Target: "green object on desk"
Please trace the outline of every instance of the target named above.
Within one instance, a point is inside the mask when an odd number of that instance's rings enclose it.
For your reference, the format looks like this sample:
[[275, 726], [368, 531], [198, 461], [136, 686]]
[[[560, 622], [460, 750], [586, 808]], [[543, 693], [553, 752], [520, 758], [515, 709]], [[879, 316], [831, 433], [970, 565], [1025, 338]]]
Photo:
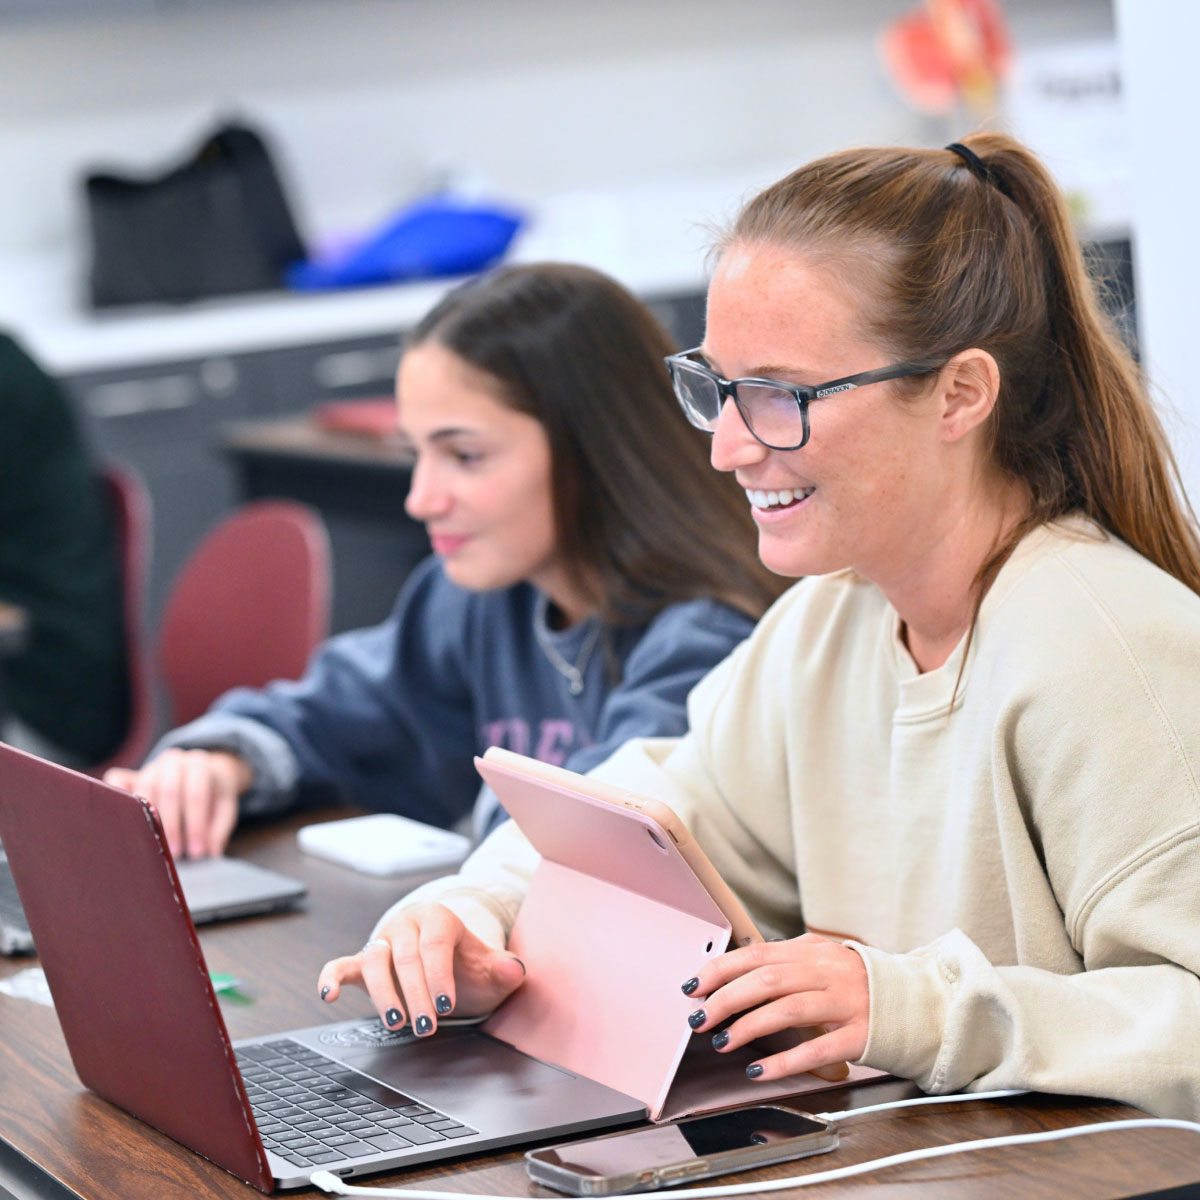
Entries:
[[210, 972], [209, 977], [215, 992], [226, 997], [233, 1002], [241, 1004], [249, 1004], [253, 1002], [253, 998], [240, 991], [243, 981], [229, 974], [216, 972]]

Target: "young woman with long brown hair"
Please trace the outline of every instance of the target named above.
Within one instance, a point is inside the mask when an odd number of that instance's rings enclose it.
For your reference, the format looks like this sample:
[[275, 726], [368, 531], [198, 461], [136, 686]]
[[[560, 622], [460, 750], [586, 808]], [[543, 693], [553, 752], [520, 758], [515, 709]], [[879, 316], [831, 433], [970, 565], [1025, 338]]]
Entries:
[[[783, 585], [758, 562], [748, 538], [751, 523], [732, 480], [714, 484], [703, 436], [682, 425], [662, 361], [671, 344], [646, 307], [608, 277], [585, 267], [544, 263], [503, 269], [452, 290], [418, 325], [407, 340], [397, 381], [399, 428], [416, 453], [407, 511], [427, 526], [435, 555], [414, 572], [387, 622], [329, 640], [301, 681], [230, 693], [198, 720], [169, 734], [140, 771], [112, 771], [107, 778], [156, 801], [174, 854], [218, 853], [240, 814], [276, 812], [294, 804], [334, 798], [447, 826], [470, 811], [479, 786], [471, 758], [493, 743], [584, 770], [632, 736], [675, 735], [687, 728], [684, 701], [690, 687], [739, 642]], [[504, 817], [487, 794], [475, 814], [481, 827]]]
[[[1162, 1115], [1200, 1117], [1200, 552], [1168, 447], [1137, 370], [1102, 316], [1057, 188], [1039, 161], [1012, 138], [989, 133], [937, 150], [849, 150], [809, 164], [752, 199], [718, 247], [703, 347], [670, 359], [677, 395], [691, 422], [711, 432], [713, 465], [737, 475], [758, 526], [760, 557], [777, 572], [804, 577], [690, 697], [691, 733], [671, 743], [632, 741], [595, 774], [671, 804], [767, 930], [787, 937], [703, 961], [681, 988], [696, 1001], [690, 1024], [720, 1054], [784, 1027], [822, 1025], [827, 1032], [791, 1050], [758, 1058], [747, 1073], [764, 1081], [848, 1059], [914, 1079], [928, 1091], [1013, 1087], [1109, 1096]], [[430, 885], [387, 915], [374, 936], [392, 947], [391, 968], [355, 955], [328, 963], [320, 978], [329, 998], [366, 974], [375, 1004], [422, 1011], [432, 993], [466, 1010], [493, 1004], [522, 979], [496, 932], [510, 922], [532, 861], [513, 827], [496, 832], [451, 885]]]

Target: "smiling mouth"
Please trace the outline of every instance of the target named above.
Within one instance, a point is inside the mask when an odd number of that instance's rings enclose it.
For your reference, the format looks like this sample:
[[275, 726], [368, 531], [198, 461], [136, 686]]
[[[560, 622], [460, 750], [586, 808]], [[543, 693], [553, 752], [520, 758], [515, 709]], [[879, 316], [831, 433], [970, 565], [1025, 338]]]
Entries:
[[777, 511], [795, 506], [813, 494], [815, 487], [795, 489], [783, 489], [776, 491], [770, 491], [755, 489], [745, 489], [746, 496], [753, 507], [766, 511]]

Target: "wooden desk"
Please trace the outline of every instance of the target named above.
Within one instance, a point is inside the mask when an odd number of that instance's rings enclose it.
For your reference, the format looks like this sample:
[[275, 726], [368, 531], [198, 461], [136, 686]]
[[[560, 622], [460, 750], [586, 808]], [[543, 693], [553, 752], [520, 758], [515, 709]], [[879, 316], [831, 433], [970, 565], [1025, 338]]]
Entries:
[[231, 423], [223, 428], [221, 448], [234, 464], [243, 500], [283, 495], [311, 505], [321, 513], [329, 530], [333, 558], [334, 590], [331, 626], [334, 633], [375, 623], [386, 616], [408, 573], [431, 549], [423, 526], [410, 518], [403, 508], [411, 477], [411, 459], [396, 442], [353, 434], [324, 431], [307, 416]]
[[[245, 1200], [258, 1194], [229, 1175], [84, 1090], [75, 1078], [53, 1011], [30, 1002], [0, 997], [0, 1196], [98, 1200], [194, 1200], [199, 1196]], [[361, 993], [330, 1009], [319, 1001], [313, 981], [327, 956], [358, 947], [375, 919], [397, 892], [396, 883], [371, 879], [299, 854], [294, 843], [295, 820], [238, 834], [234, 851], [305, 879], [311, 887], [307, 911], [206, 927], [199, 934], [210, 968], [245, 979], [250, 1005], [222, 999], [222, 1010], [233, 1038], [277, 1032], [291, 1027], [373, 1014]], [[1039, 1146], [985, 1151], [904, 1166], [813, 1190], [820, 1195], [891, 1197], [1085, 1198], [1124, 1197], [1182, 1188], [1200, 1179], [1198, 1137], [1182, 1130], [1122, 1131]], [[1124, 1106], [1054, 1096], [875, 1114], [844, 1123], [840, 1150], [805, 1162], [771, 1167], [735, 1179], [764, 1179], [820, 1170], [933, 1144], [1050, 1129], [1136, 1115]], [[558, 1194], [529, 1183], [519, 1150], [355, 1182], [443, 1188], [470, 1194], [489, 1193], [548, 1198]], [[911, 1085], [897, 1081], [815, 1094], [795, 1106], [811, 1110], [840, 1109], [916, 1094]], [[5, 960], [0, 976], [24, 969], [32, 960]], [[1200, 1194], [1189, 1186], [1171, 1197]], [[291, 1194], [321, 1195], [314, 1189]]]
[[376, 437], [358, 433], [329, 431], [307, 416], [230, 423], [224, 429], [223, 443], [226, 449], [252, 460], [260, 456], [274, 461], [285, 458], [340, 465], [353, 465], [377, 470], [384, 474], [406, 479], [412, 464], [412, 457], [398, 438]]

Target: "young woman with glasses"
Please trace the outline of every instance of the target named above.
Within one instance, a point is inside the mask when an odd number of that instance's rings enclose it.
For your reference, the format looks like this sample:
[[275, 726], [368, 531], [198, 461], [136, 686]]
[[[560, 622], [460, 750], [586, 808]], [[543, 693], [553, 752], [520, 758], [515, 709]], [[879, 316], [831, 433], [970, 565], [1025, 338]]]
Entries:
[[[631, 736], [677, 735], [686, 729], [685, 698], [692, 685], [741, 641], [784, 583], [759, 563], [748, 536], [752, 525], [734, 481], [714, 483], [704, 438], [682, 422], [661, 360], [673, 348], [647, 309], [615, 282], [585, 267], [546, 264], [506, 268], [453, 290], [409, 336], [397, 376], [398, 422], [416, 456], [407, 511], [428, 527], [434, 555], [414, 572], [389, 619], [375, 628], [334, 637], [319, 651], [302, 681], [228, 693], [205, 716], [167, 735], [141, 771], [112, 771], [107, 778], [156, 802], [174, 854], [219, 854], [239, 815], [279, 812], [294, 805], [334, 799], [448, 826], [470, 812], [480, 786], [472, 758], [493, 743], [585, 771]], [[486, 793], [476, 811], [479, 826], [494, 824], [505, 816]]]
[[[701, 961], [681, 989], [695, 1002], [690, 1024], [719, 1056], [771, 1031], [821, 1024], [826, 1032], [779, 1055], [764, 1051], [747, 1073], [764, 1081], [849, 1059], [912, 1079], [926, 1090], [1021, 1088], [1112, 1097], [1160, 1115], [1200, 1118], [1200, 549], [1171, 455], [1137, 369], [1102, 315], [1058, 190], [1040, 163], [1012, 138], [990, 133], [941, 150], [848, 150], [802, 168], [752, 199], [718, 247], [704, 346], [669, 362], [688, 419], [712, 434], [712, 463], [741, 484], [757, 526], [761, 559], [776, 572], [803, 578], [691, 696], [689, 734], [671, 742], [632, 741], [594, 774], [672, 805], [765, 929], [785, 937]], [[421, 1012], [439, 995], [457, 1012], [488, 1007], [522, 980], [502, 941], [533, 863], [516, 828], [490, 838], [452, 883], [429, 885], [386, 915], [374, 936], [391, 947], [332, 961], [320, 976], [328, 996], [366, 976], [375, 1005]]]

